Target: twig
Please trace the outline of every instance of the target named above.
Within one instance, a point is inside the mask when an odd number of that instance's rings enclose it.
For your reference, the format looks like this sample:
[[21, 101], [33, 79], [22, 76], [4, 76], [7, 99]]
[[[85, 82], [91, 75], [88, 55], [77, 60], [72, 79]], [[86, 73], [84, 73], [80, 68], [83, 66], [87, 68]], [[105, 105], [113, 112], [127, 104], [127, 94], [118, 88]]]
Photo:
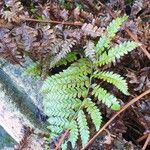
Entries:
[[147, 138], [148, 134], [149, 134], [150, 134], [150, 133], [149, 133], [145, 134], [141, 137], [136, 140], [138, 143], [142, 141], [146, 138]]
[[47, 23], [60, 24], [74, 26], [81, 26], [84, 25], [80, 22], [62, 22], [64, 21], [60, 22], [62, 21], [47, 20], [41, 20], [37, 19], [27, 18], [21, 17], [20, 19], [23, 21], [30, 21], [34, 22]]
[[122, 109], [115, 114], [101, 129], [95, 134], [92, 138], [81, 150], [85, 150], [88, 146], [92, 144], [94, 141], [104, 129], [106, 129], [107, 126], [119, 115], [129, 107], [137, 101], [146, 95], [150, 93], [150, 89], [144, 92], [140, 95], [133, 99], [123, 107], [122, 108]]
[[59, 150], [60, 147], [66, 137], [69, 132], [69, 130], [66, 130], [65, 133], [64, 133], [59, 141], [59, 142], [54, 150]]
[[150, 141], [150, 132], [147, 138], [146, 142], [145, 142], [143, 147], [142, 150], [145, 150], [147, 146]]
[[105, 132], [111, 137], [115, 138], [117, 136], [112, 134], [106, 129], [104, 129]]
[[126, 28], [125, 30], [128, 34], [135, 42], [139, 43], [142, 50], [149, 59], [150, 59], [150, 54], [146, 49], [144, 45], [140, 43], [134, 34], [129, 31], [130, 30]]

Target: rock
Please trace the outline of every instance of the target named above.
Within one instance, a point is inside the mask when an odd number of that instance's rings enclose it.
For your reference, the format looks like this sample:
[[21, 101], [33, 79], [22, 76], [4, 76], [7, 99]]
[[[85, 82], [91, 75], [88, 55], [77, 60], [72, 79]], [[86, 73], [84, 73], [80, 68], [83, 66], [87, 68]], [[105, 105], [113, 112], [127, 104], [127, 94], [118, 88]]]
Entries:
[[1, 127], [0, 128], [0, 150], [4, 150], [4, 146], [5, 147], [5, 150], [6, 150], [6, 147], [5, 146], [7, 146], [7, 150], [8, 150], [16, 144], [16, 143], [8, 133]]
[[[39, 91], [42, 84], [42, 81], [38, 80], [35, 80], [30, 77], [24, 75], [24, 69], [17, 65], [15, 66], [8, 63], [1, 62], [0, 75], [0, 125], [19, 143], [22, 139], [24, 136], [24, 126], [33, 128], [37, 133], [43, 133], [47, 132], [46, 125], [47, 127], [46, 123], [43, 123], [41, 118], [45, 116], [40, 114], [43, 109], [42, 102], [42, 96]], [[37, 113], [38, 115], [39, 116], [43, 116], [41, 117], [37, 117]], [[47, 120], [42, 119], [45, 121]], [[40, 118], [41, 120], [38, 119]]]

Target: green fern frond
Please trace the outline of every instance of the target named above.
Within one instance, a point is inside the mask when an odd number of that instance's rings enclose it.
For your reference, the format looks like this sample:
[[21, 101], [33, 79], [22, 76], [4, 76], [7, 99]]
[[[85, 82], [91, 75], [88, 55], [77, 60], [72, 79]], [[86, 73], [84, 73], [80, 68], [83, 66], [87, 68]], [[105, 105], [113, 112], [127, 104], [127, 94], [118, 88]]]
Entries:
[[115, 97], [111, 94], [106, 91], [106, 90], [102, 88], [98, 85], [97, 84], [93, 84], [92, 87], [93, 88], [92, 95], [93, 95], [98, 98], [99, 101], [103, 101], [101, 102], [103, 103], [108, 107], [110, 107], [114, 110], [119, 110], [120, 108], [119, 102], [118, 102], [116, 97]]
[[106, 35], [103, 35], [99, 40], [95, 47], [96, 53], [101, 55], [105, 48], [108, 48], [111, 41], [115, 36], [119, 29], [123, 23], [124, 22], [127, 20], [127, 16], [122, 16], [124, 17], [119, 17], [113, 20], [109, 25], [106, 30]]
[[71, 110], [73, 109], [65, 108], [59, 108], [61, 109], [55, 108], [50, 108], [48, 107], [44, 109], [45, 113], [49, 115], [49, 117], [54, 116], [62, 117], [66, 118], [71, 117], [75, 115], [75, 112]]
[[121, 17], [117, 17], [116, 19], [112, 20], [112, 21], [108, 26], [106, 32], [107, 32], [109, 37], [112, 38], [114, 37], [120, 28], [123, 23], [124, 22], [129, 18], [127, 16], [123, 16]]
[[130, 94], [128, 92], [128, 87], [126, 82], [127, 81], [122, 78], [124, 77], [122, 77], [118, 74], [111, 72], [105, 72], [107, 71], [103, 72], [98, 72], [97, 74], [97, 71], [96, 71], [93, 76], [95, 78], [101, 79], [108, 82], [109, 83], [110, 83], [117, 87], [120, 91], [126, 95]]
[[51, 133], [52, 132], [59, 135], [63, 130], [63, 128], [59, 126], [54, 125], [50, 125], [47, 127], [50, 131], [51, 129]]
[[69, 122], [66, 118], [60, 117], [54, 116], [56, 117], [50, 117], [48, 120], [48, 121], [51, 125], [55, 125], [58, 126], [63, 127], [63, 128], [68, 126]]
[[[56, 110], [60, 112], [62, 108], [62, 112], [63, 111], [66, 109], [69, 109], [67, 110], [72, 109], [78, 109], [80, 106], [82, 104], [80, 99], [76, 99], [70, 98], [72, 99], [65, 99], [61, 100], [57, 99], [53, 99], [53, 101], [48, 100], [50, 101], [48, 101], [44, 100], [44, 105], [46, 105], [45, 110], [46, 108], [48, 112], [49, 111], [51, 110], [52, 109], [56, 111]], [[54, 112], [49, 112], [49, 116], [51, 113], [52, 113]]]
[[[106, 35], [102, 36], [94, 48], [93, 43], [89, 43], [89, 47], [85, 47], [85, 54], [87, 58], [82, 58], [73, 63], [65, 70], [46, 79], [42, 87], [42, 90], [46, 95], [44, 99], [45, 112], [49, 117], [48, 121], [50, 125], [49, 130], [51, 127], [52, 135], [55, 136], [63, 130], [67, 129], [71, 132], [68, 138], [62, 145], [62, 149], [67, 149], [67, 142], [70, 141], [74, 149], [77, 141], [79, 133], [81, 137], [82, 145], [84, 145], [88, 142], [90, 135], [88, 124], [87, 115], [84, 111], [87, 111], [93, 122], [97, 131], [99, 130], [102, 120], [101, 112], [91, 97], [95, 97], [99, 102], [100, 101], [108, 107], [109, 107], [113, 110], [117, 110], [120, 109], [120, 104], [116, 97], [108, 92], [97, 84], [99, 79], [107, 82], [113, 85], [122, 92], [127, 95], [128, 93], [128, 89], [126, 81], [119, 75], [115, 73], [111, 72], [103, 71], [99, 71], [99, 66], [101, 66], [113, 62], [117, 59], [131, 51], [139, 45], [134, 42], [124, 42], [110, 49], [110, 42], [114, 37], [118, 30], [121, 25], [127, 18], [126, 16], [113, 20], [108, 27], [106, 31]], [[68, 59], [66, 54], [68, 61], [77, 59], [72, 59], [72, 56]], [[62, 60], [65, 61], [59, 64], [63, 64], [66, 61]], [[52, 127], [56, 125], [56, 128]], [[108, 53], [105, 51], [108, 50]]]
[[54, 92], [61, 90], [61, 91], [63, 90], [72, 88], [77, 87], [85, 87], [83, 86], [87, 87], [90, 83], [89, 82], [89, 78], [86, 76], [79, 77], [75, 76], [71, 75], [73, 76], [63, 77], [65, 78], [58, 78], [55, 80], [51, 80], [51, 81], [47, 87], [49, 90], [49, 91]]
[[69, 53], [55, 65], [58, 67], [64, 65], [68, 65], [66, 64], [73, 62], [77, 60], [77, 53], [73, 52], [71, 52]]
[[97, 131], [98, 131], [102, 122], [102, 118], [101, 114], [99, 110], [95, 104], [96, 103], [92, 102], [93, 101], [89, 98], [88, 98], [84, 100], [83, 104], [87, 111], [90, 115], [93, 122]]
[[68, 97], [66, 98], [59, 96], [57, 96], [57, 93], [52, 95], [50, 92], [44, 99], [44, 104], [51, 106], [52, 104], [52, 106], [56, 106], [57, 108], [56, 104], [57, 106], [59, 103], [60, 108], [62, 104], [63, 106], [61, 107], [65, 107], [65, 106], [69, 108], [73, 108], [72, 109], [77, 107], [79, 104], [80, 106], [82, 101], [80, 99], [74, 98], [68, 99]]
[[80, 102], [75, 104], [71, 105], [72, 104], [71, 101], [68, 105], [66, 104], [63, 105], [63, 102], [66, 103], [64, 102], [66, 101], [62, 101], [62, 103], [56, 104], [55, 105], [53, 100], [53, 102], [49, 101], [51, 102], [45, 102], [44, 100], [44, 105], [46, 105], [46, 107], [44, 107], [44, 109], [45, 113], [49, 115], [50, 116], [61, 116], [65, 118], [67, 118], [73, 116], [75, 113], [74, 109], [73, 111], [74, 107], [76, 110], [81, 103]]
[[89, 128], [87, 124], [87, 120], [85, 115], [83, 111], [81, 109], [78, 113], [78, 118], [77, 119], [80, 133], [82, 144], [83, 145], [84, 145], [88, 142], [90, 133], [89, 132]]
[[137, 48], [138, 44], [135, 42], [131, 41], [127, 41], [127, 42], [122, 43], [118, 45], [117, 45], [109, 50], [107, 55], [107, 52], [105, 52], [101, 55], [100, 56], [98, 61], [96, 61], [96, 65], [99, 66], [101, 66], [107, 64], [111, 62], [115, 62], [116, 59], [118, 59], [123, 56], [129, 52], [130, 52], [134, 49]]
[[67, 150], [67, 142], [69, 141], [65, 141], [61, 146], [61, 149], [63, 150]]
[[70, 141], [72, 145], [73, 148], [75, 148], [76, 142], [77, 142], [79, 133], [78, 126], [77, 122], [73, 120], [70, 124], [69, 127], [70, 131], [70, 135], [68, 141]]
[[56, 94], [58, 97], [66, 98], [70, 99], [68, 98], [74, 98], [78, 97], [79, 98], [83, 96], [84, 97], [86, 93], [87, 89], [88, 88], [83, 87], [77, 88], [78, 87], [74, 88], [67, 88], [64, 90], [63, 88], [62, 90], [60, 89], [59, 91], [51, 93], [52, 96]]
[[77, 88], [85, 86], [85, 87], [89, 86], [89, 79], [86, 75], [91, 73], [91, 69], [89, 68], [90, 64], [86, 59], [80, 59], [79, 61], [73, 64], [67, 69], [60, 73], [46, 79], [45, 83], [42, 88], [42, 91], [46, 93], [50, 91], [64, 90], [64, 92], [66, 88], [67, 90], [73, 87], [77, 87]]
[[67, 142], [69, 141], [65, 141], [61, 146], [61, 149], [63, 150], [67, 150]]
[[32, 77], [37, 79], [40, 78], [41, 72], [40, 68], [39, 67], [39, 63], [32, 63], [31, 65], [27, 67], [24, 73], [26, 75], [28, 75]]
[[67, 118], [73, 117], [75, 114], [75, 110], [78, 110], [82, 103], [80, 99], [75, 99], [71, 97], [70, 99], [68, 98], [59, 97], [58, 98], [57, 93], [55, 93], [55, 96], [49, 96], [44, 99], [44, 111], [47, 115], [52, 116], [58, 116], [62, 117]]

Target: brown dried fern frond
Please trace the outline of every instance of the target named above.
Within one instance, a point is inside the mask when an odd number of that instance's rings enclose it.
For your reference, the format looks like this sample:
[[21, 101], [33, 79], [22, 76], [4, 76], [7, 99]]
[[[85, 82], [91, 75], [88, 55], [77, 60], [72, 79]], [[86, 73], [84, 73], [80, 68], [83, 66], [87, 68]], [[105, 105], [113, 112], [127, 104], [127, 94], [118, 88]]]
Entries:
[[18, 48], [16, 43], [14, 39], [14, 37], [13, 39], [10, 33], [10, 30], [4, 28], [0, 28], [0, 55], [3, 59], [4, 58], [12, 63], [17, 64], [15, 63], [19, 63], [19, 64], [24, 61], [23, 54], [22, 56], [21, 52], [18, 51]]
[[20, 15], [23, 14], [23, 7], [20, 1], [18, 0], [7, 0], [9, 1], [5, 1], [5, 4], [8, 9], [9, 7], [9, 10], [5, 10], [5, 8], [2, 9], [1, 13], [2, 17], [10, 22], [18, 22], [16, 23], [20, 22]]
[[132, 17], [136, 17], [136, 16], [143, 8], [144, 4], [144, 0], [135, 0], [132, 6], [131, 11], [131, 15]]
[[36, 29], [30, 27], [25, 24], [22, 24], [21, 27], [19, 27], [15, 29], [15, 37], [18, 44], [19, 45], [21, 46], [22, 43], [22, 48], [26, 50], [24, 51], [28, 51], [32, 49], [33, 42], [36, 40], [36, 37], [38, 33], [37, 34], [37, 30], [34, 30]]
[[85, 52], [85, 56], [91, 60], [91, 61], [95, 61], [96, 60], [96, 56], [94, 48], [95, 44], [91, 41], [89, 41], [91, 40], [87, 41], [85, 47], [84, 45]]
[[11, 11], [18, 13], [20, 13], [21, 10], [22, 12], [23, 8], [23, 7], [20, 1], [18, 0], [7, 0], [9, 1], [5, 1], [5, 5], [10, 8]]
[[75, 45], [76, 41], [72, 39], [67, 39], [63, 41], [60, 41], [63, 43], [58, 45], [60, 46], [59, 49], [60, 47], [60, 51], [57, 55], [56, 53], [56, 57], [55, 55], [53, 59], [51, 62], [50, 67], [52, 67], [56, 65], [57, 63], [58, 62], [62, 59], [70, 52], [71, 52], [71, 48]]
[[100, 36], [103, 32], [103, 29], [94, 25], [90, 23], [86, 24], [88, 23], [84, 23], [81, 29], [82, 29], [83, 32], [87, 35], [88, 35], [92, 37], [96, 37]]

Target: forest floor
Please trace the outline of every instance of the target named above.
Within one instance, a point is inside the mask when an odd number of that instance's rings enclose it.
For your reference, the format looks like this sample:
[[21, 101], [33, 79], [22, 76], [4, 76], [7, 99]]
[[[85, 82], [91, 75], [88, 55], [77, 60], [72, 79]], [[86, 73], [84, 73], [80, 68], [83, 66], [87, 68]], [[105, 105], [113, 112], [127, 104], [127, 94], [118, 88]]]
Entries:
[[[2, 18], [0, 18], [0, 28], [3, 28], [0, 34], [0, 41], [3, 34], [12, 34], [15, 29], [18, 37], [22, 34], [20, 30], [25, 30], [25, 25], [30, 26], [30, 33], [35, 33], [31, 28], [43, 27], [39, 24], [44, 23], [40, 20], [43, 16], [47, 19], [55, 20], [49, 22], [56, 33], [61, 39], [62, 35], [68, 38], [72, 38], [78, 42], [78, 46], [77, 44], [74, 49], [81, 49], [86, 42], [86, 40], [96, 40], [99, 34], [112, 20], [112, 19], [125, 14], [128, 15], [128, 20], [119, 32], [117, 36], [114, 40], [114, 44], [127, 39], [133, 40], [142, 44], [138, 48], [111, 65], [105, 67], [118, 73], [127, 78], [130, 95], [126, 96], [116, 91], [116, 89], [108, 86], [107, 88], [121, 100], [122, 106], [129, 103], [132, 99], [137, 97], [150, 88], [150, 0], [144, 0], [87, 0], [83, 1], [75, 0], [63, 0], [59, 3], [55, 0], [50, 1], [49, 3], [45, 0], [28, 0], [30, 1], [20, 0], [24, 8], [23, 11], [19, 12], [21, 16], [27, 16], [18, 18], [18, 10], [14, 10], [16, 16], [11, 17], [3, 13], [4, 9], [7, 9], [3, 2], [0, 2], [0, 9]], [[92, 150], [141, 150], [150, 149], [150, 95], [146, 95], [116, 117], [96, 138], [89, 146], [87, 149]], [[49, 70], [44, 62], [48, 58], [44, 57], [46, 52], [41, 50], [42, 48], [36, 43], [31, 43], [33, 37], [29, 37], [24, 44], [26, 48], [26, 54], [34, 61], [40, 60], [43, 64], [43, 68], [40, 75], [44, 78], [49, 74]], [[5, 52], [0, 49], [0, 55], [14, 64], [22, 64], [24, 61], [22, 46], [18, 44], [17, 46], [12, 44], [10, 48]], [[109, 121], [116, 112], [102, 106], [103, 125]], [[82, 22], [97, 26], [101, 31], [94, 32], [94, 36], [92, 30], [96, 30], [89, 26], [82, 26]], [[42, 38], [42, 30], [38, 29], [38, 37], [35, 37], [40, 41], [39, 39]], [[53, 74], [59, 71], [60, 68], [55, 68], [50, 72]], [[18, 46], [20, 50], [18, 54], [16, 47]], [[83, 7], [83, 11], [78, 10]], [[7, 18], [10, 22], [5, 22]], [[95, 134], [94, 129], [93, 131], [93, 137]], [[45, 47], [47, 42], [45, 38]], [[46, 32], [46, 30], [50, 32], [50, 30], [44, 29]], [[81, 26], [83, 31], [81, 33]], [[40, 47], [37, 49], [36, 49], [38, 45]], [[28, 50], [32, 48], [32, 51]], [[53, 37], [51, 37], [53, 41]], [[22, 9], [23, 9], [18, 5]]]

